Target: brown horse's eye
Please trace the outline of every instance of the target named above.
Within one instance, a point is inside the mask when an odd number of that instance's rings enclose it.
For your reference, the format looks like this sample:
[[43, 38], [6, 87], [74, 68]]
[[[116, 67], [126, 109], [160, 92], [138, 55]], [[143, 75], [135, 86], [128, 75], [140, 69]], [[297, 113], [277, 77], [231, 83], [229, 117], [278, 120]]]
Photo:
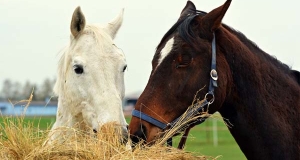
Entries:
[[189, 66], [190, 62], [191, 64], [192, 58], [190, 54], [180, 54], [178, 57], [178, 65], [177, 63], [176, 68], [181, 68]]

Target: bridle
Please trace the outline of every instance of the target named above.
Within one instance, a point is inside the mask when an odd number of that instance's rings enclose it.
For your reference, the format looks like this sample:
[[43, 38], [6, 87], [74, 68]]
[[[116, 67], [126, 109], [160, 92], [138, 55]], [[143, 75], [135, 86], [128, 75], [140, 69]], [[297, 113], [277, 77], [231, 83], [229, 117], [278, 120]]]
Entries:
[[[215, 35], [213, 32], [212, 49], [212, 59], [211, 64], [210, 79], [208, 92], [206, 93], [204, 101], [200, 104], [196, 110], [189, 110], [182, 118], [183, 114], [171, 122], [169, 123], [165, 123], [160, 121], [155, 118], [148, 115], [142, 112], [137, 110], [133, 110], [132, 115], [156, 126], [157, 127], [163, 130], [169, 129], [173, 128], [178, 121], [183, 121], [191, 118], [197, 115], [214, 102], [215, 99], [214, 94], [214, 90], [217, 86], [217, 81], [218, 77], [216, 69], [216, 44]], [[191, 124], [187, 124], [189, 125], [185, 127], [191, 129], [190, 125], [197, 125], [202, 123], [208, 118], [207, 116], [198, 119], [194, 122]], [[167, 139], [167, 145], [172, 146], [172, 138]], [[211, 97], [209, 101], [208, 99], [209, 95]], [[182, 136], [182, 140], [184, 137], [186, 140], [186, 137]], [[181, 148], [184, 146], [181, 146], [177, 148]], [[185, 144], [180, 144], [183, 145]]]
[[[184, 116], [182, 115], [177, 118], [171, 122], [169, 123], [165, 123], [160, 121], [155, 118], [148, 115], [142, 112], [137, 110], [133, 110], [132, 115], [133, 116], [143, 120], [163, 130], [169, 129], [173, 128], [178, 121], [183, 121], [191, 118], [194, 117], [200, 113], [211, 104], [213, 103], [215, 99], [214, 94], [214, 90], [217, 86], [217, 81], [218, 77], [216, 69], [216, 44], [215, 35], [213, 32], [212, 49], [212, 59], [211, 64], [210, 79], [208, 91], [205, 96], [205, 97], [204, 101], [200, 104], [198, 104], [198, 108], [195, 110], [188, 110], [186, 114]], [[189, 131], [193, 126], [203, 123], [208, 117], [209, 116], [205, 116], [198, 119], [191, 124], [187, 124], [186, 129], [186, 133], [185, 131], [186, 136], [182, 135], [181, 141], [185, 141], [184, 142], [179, 144], [178, 148], [182, 149]], [[172, 146], [172, 137], [167, 140], [167, 144], [168, 146]], [[209, 101], [208, 97], [211, 97]], [[189, 126], [194, 125], [191, 127]]]
[[[218, 77], [216, 69], [216, 44], [215, 35], [213, 32], [212, 49], [212, 59], [211, 64], [210, 79], [208, 92], [206, 93], [204, 101], [200, 104], [196, 110], [189, 110], [182, 118], [183, 114], [171, 122], [169, 123], [165, 123], [160, 121], [155, 118], [148, 115], [142, 112], [137, 110], [133, 110], [132, 115], [156, 126], [157, 127], [163, 130], [169, 129], [173, 128], [178, 121], [181, 120], [181, 121], [189, 119], [197, 115], [214, 102], [215, 99], [214, 94], [214, 90], [217, 86], [217, 81]], [[194, 122], [191, 124], [187, 124], [189, 125], [185, 127], [190, 129], [191, 128], [190, 125], [197, 125], [202, 123], [208, 118], [207, 116], [198, 119]], [[167, 145], [172, 146], [172, 138], [167, 139]], [[186, 137], [182, 135], [182, 139], [185, 138], [186, 140]], [[178, 148], [182, 148], [184, 146], [178, 146]], [[209, 101], [208, 99], [209, 95], [211, 97]], [[185, 145], [183, 144], [182, 144], [180, 145]]]

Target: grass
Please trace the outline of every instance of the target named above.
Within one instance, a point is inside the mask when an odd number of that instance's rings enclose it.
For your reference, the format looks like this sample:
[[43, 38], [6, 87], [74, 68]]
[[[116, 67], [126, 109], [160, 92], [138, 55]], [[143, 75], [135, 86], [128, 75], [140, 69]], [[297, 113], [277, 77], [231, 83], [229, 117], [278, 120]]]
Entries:
[[239, 148], [234, 139], [225, 125], [222, 121], [218, 120], [217, 119], [217, 124], [218, 132], [217, 130], [218, 138], [218, 145], [214, 147], [213, 140], [213, 135], [212, 124], [214, 119], [210, 118], [205, 122], [203, 124], [199, 125], [192, 129], [189, 135], [186, 145], [186, 150], [190, 151], [195, 152], [201, 153], [205, 155], [209, 155], [214, 157], [220, 155], [222, 155], [222, 160], [241, 160], [246, 159], [244, 155]]
[[[187, 141], [185, 150], [197, 153], [201, 153], [201, 155], [208, 155], [214, 157], [221, 155], [221, 160], [228, 160], [226, 159], [235, 160], [241, 160], [246, 159], [233, 138], [229, 132], [227, 128], [221, 120], [217, 120], [218, 132], [218, 146], [213, 146], [213, 134], [212, 127], [213, 119], [209, 118], [206, 122], [193, 128], [190, 133], [189, 137]], [[30, 123], [34, 126], [44, 130], [53, 124], [55, 120], [55, 117], [26, 117], [24, 120], [24, 124]], [[180, 137], [175, 137], [174, 139], [175, 147], [178, 142]], [[130, 116], [125, 119], [129, 122], [130, 120]], [[3, 124], [3, 119], [0, 118], [0, 123]], [[17, 118], [8, 118], [11, 120], [15, 120]]]
[[[26, 124], [31, 123], [33, 123], [33, 126], [37, 127], [43, 130], [47, 130], [45, 129], [50, 128], [55, 121], [55, 117], [50, 116], [48, 117], [25, 117], [23, 122]], [[4, 119], [8, 119], [12, 121], [15, 121], [19, 119], [19, 117], [13, 117], [7, 118], [8, 117], [4, 118], [0, 118], [0, 123], [3, 123]]]

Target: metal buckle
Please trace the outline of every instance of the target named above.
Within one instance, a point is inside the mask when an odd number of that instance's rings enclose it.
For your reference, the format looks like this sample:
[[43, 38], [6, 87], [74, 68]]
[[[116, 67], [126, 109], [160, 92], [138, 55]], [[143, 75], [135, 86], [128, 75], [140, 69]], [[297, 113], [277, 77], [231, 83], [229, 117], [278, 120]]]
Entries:
[[212, 69], [210, 73], [211, 78], [216, 81], [218, 78], [217, 71], [214, 69]]
[[212, 104], [214, 102], [215, 98], [214, 94], [209, 92], [207, 94], [206, 92], [205, 98], [206, 100], [208, 96], [212, 96], [212, 98], [208, 101], [208, 105]]

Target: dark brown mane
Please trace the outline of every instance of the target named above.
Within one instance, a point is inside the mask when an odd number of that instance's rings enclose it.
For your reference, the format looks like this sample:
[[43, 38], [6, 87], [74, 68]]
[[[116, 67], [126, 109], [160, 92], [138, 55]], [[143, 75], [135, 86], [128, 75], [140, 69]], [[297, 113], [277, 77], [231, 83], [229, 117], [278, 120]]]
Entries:
[[[156, 49], [160, 48], [169, 36], [178, 31], [180, 37], [186, 42], [195, 47], [197, 44], [196, 40], [197, 36], [193, 30], [191, 25], [194, 19], [199, 15], [203, 16], [208, 13], [202, 11], [196, 10], [193, 12], [197, 13], [182, 18], [177, 21], [168, 31], [163, 37], [158, 45]], [[289, 66], [276, 59], [276, 57], [271, 56], [258, 47], [258, 45], [254, 42], [248, 39], [244, 34], [225, 24], [222, 24], [223, 27], [231, 33], [235, 35], [244, 44], [254, 53], [261, 58], [267, 61], [268, 62], [270, 62], [278, 68], [285, 72], [287, 74], [289, 74], [291, 69]]]
[[238, 39], [246, 45], [249, 49], [250, 50], [262, 59], [267, 60], [265, 61], [271, 62], [279, 68], [286, 72], [287, 73], [289, 73], [290, 69], [291, 68], [287, 65], [283, 63], [277, 59], [275, 57], [271, 56], [258, 47], [258, 45], [252, 41], [247, 38], [244, 34], [225, 24], [222, 24], [223, 27], [233, 34], [238, 37]]
[[193, 46], [196, 45], [196, 34], [193, 32], [191, 22], [199, 15], [204, 15], [207, 13], [202, 11], [197, 10], [193, 11], [197, 14], [192, 14], [182, 18], [177, 21], [167, 32], [163, 37], [157, 47], [157, 49], [161, 47], [161, 46], [166, 40], [171, 35], [177, 30], [180, 36], [183, 40], [187, 42], [191, 45]]
[[[181, 26], [183, 26], [188, 27], [182, 30], [186, 32], [190, 31], [190, 27], [189, 27], [190, 25], [185, 23], [188, 23], [190, 23], [192, 19], [191, 18], [190, 16], [188, 16], [186, 17], [181, 19], [176, 22], [166, 33], [163, 37], [160, 42], [156, 48], [156, 49], [160, 48], [162, 44], [166, 41], [167, 38], [169, 38], [169, 36], [173, 34], [179, 27], [182, 28]], [[184, 33], [186, 34], [182, 35], [179, 35], [183, 38], [184, 38], [187, 42], [191, 40], [188, 40], [193, 37], [192, 34]], [[188, 38], [184, 36], [185, 35], [189, 35], [192, 36]], [[183, 23], [184, 23], [186, 24], [184, 26]], [[191, 17], [194, 18], [195, 16]]]

